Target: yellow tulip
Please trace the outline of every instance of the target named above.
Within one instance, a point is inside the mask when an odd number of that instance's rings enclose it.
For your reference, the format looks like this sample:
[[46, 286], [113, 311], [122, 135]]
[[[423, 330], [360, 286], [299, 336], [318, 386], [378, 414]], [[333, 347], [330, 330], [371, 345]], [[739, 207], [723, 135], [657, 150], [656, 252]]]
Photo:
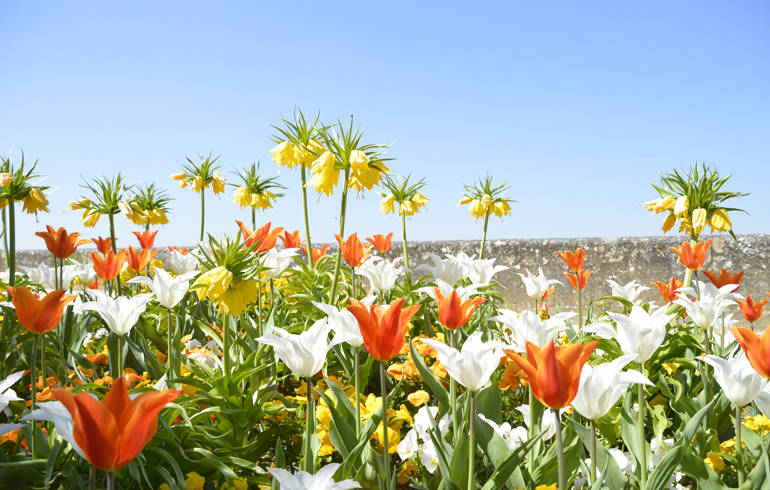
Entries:
[[331, 152], [326, 151], [312, 164], [311, 173], [313, 176], [306, 186], [312, 186], [315, 191], [319, 193], [323, 193], [328, 196], [332, 194], [334, 188], [337, 184], [339, 179], [339, 170], [335, 166], [335, 157]]
[[692, 225], [694, 229], [694, 233], [697, 235], [702, 231], [706, 224], [707, 218], [707, 211], [703, 208], [697, 208], [693, 211], [692, 218]]
[[712, 214], [710, 223], [712, 233], [714, 230], [723, 231], [731, 231], [731, 223], [729, 219], [727, 211], [723, 209], [716, 209]]
[[386, 214], [390, 214], [394, 212], [394, 196], [391, 194], [382, 199], [379, 205], [379, 209]]
[[274, 161], [281, 165], [291, 168], [296, 165], [294, 145], [287, 141], [285, 141], [280, 143], [269, 152], [272, 154], [272, 161]]
[[213, 193], [216, 194], [223, 193], [225, 190], [225, 180], [223, 176], [218, 172], [214, 172], [212, 186]]
[[29, 214], [36, 214], [40, 211], [48, 212], [49, 211], [47, 207], [49, 203], [42, 191], [34, 186], [23, 200], [23, 210]]
[[687, 196], [681, 196], [676, 199], [673, 209], [673, 214], [678, 218], [686, 215], [689, 209], [689, 201]]
[[233, 204], [237, 204], [241, 207], [245, 207], [250, 205], [251, 201], [251, 197], [248, 188], [241, 186], [236, 189], [234, 196]]

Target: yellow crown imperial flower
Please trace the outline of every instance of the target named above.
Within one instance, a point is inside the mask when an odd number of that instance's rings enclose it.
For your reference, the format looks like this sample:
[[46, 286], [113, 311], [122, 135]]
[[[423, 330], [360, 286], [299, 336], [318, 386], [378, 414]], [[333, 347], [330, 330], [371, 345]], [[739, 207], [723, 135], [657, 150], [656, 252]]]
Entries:
[[412, 200], [417, 207], [421, 207], [426, 205], [428, 203], [429, 199], [421, 193], [417, 192], [413, 198], [412, 199]]
[[473, 198], [469, 197], [465, 197], [457, 204], [459, 205], [463, 205], [471, 203], [473, 200]]
[[31, 189], [27, 196], [23, 200], [23, 210], [29, 214], [37, 214], [39, 211], [48, 212], [48, 200], [40, 189], [35, 187]]
[[413, 201], [409, 199], [399, 202], [399, 216], [403, 215], [410, 216], [414, 215], [417, 209], [417, 207]]
[[394, 213], [394, 196], [391, 194], [389, 194], [380, 201], [379, 208], [383, 213], [388, 214]]
[[182, 172], [180, 173], [175, 173], [170, 175], [169, 177], [173, 180], [181, 181], [183, 180], [187, 180], [187, 176], [186, 173]]
[[14, 179], [14, 175], [12, 173], [8, 172], [2, 172], [4, 173], [0, 173], [0, 185], [5, 186], [6, 186], [11, 183]]
[[237, 204], [241, 207], [245, 207], [251, 205], [251, 196], [247, 187], [241, 186], [236, 189], [234, 196], [233, 204]]
[[285, 141], [280, 143], [269, 152], [272, 154], [272, 161], [289, 168], [293, 168], [298, 163], [295, 157], [296, 154], [294, 145], [287, 141]]
[[219, 194], [225, 192], [225, 184], [226, 182], [223, 176], [218, 172], [214, 172], [213, 176], [212, 189], [214, 194]]
[[90, 200], [85, 198], [80, 200], [72, 201], [68, 204], [71, 210], [76, 210], [83, 209], [89, 206], [90, 204]]
[[694, 232], [697, 236], [703, 230], [707, 222], [707, 213], [706, 209], [700, 208], [696, 208], [692, 214], [692, 225], [694, 229]]
[[228, 269], [223, 266], [218, 266], [200, 275], [193, 286], [196, 290], [197, 295], [199, 300], [207, 298], [215, 303], [229, 288], [233, 278], [233, 274]]
[[509, 215], [511, 211], [511, 207], [507, 201], [498, 201], [492, 205], [492, 211], [496, 216], [501, 217]]
[[676, 215], [672, 212], [671, 212], [666, 216], [666, 220], [665, 218], [662, 228], [662, 231], [665, 233], [671, 230], [676, 222], [678, 220], [677, 219]]
[[714, 230], [727, 232], [731, 230], [732, 225], [729, 219], [727, 211], [723, 209], [718, 209], [713, 212], [710, 222], [712, 234]]
[[250, 206], [256, 209], [263, 209], [272, 208], [272, 202], [275, 198], [275, 195], [269, 191], [265, 191], [259, 194], [252, 194], [250, 201]]
[[643, 203], [647, 210], [653, 212], [657, 214], [661, 212], [667, 211], [673, 208], [675, 203], [675, 199], [671, 196], [668, 196], [660, 198], [654, 200]]
[[687, 196], [681, 196], [676, 199], [673, 209], [674, 215], [678, 218], [686, 215], [689, 209], [689, 201]]
[[313, 176], [306, 186], [312, 186], [315, 191], [319, 193], [323, 193], [328, 196], [332, 194], [334, 188], [337, 184], [339, 179], [339, 170], [335, 166], [335, 157], [331, 152], [326, 151], [312, 164], [311, 173]]
[[85, 209], [83, 214], [80, 219], [84, 226], [89, 227], [94, 227], [100, 219], [101, 214], [93, 210]]
[[469, 209], [473, 217], [477, 219], [481, 218], [485, 215], [486, 209], [483, 204], [481, 200], [475, 199], [471, 201]]
[[193, 179], [193, 184], [192, 188], [194, 192], [199, 193], [205, 188], [203, 177], [197, 176]]
[[369, 158], [362, 150], [354, 150], [351, 154], [350, 160], [351, 170], [349, 185], [357, 191], [370, 190], [378, 183], [383, 172], [387, 172], [389, 169], [381, 163], [378, 163], [379, 169], [369, 165]]
[[481, 202], [485, 212], [488, 210], [492, 202], [492, 196], [488, 194], [484, 194], [482, 197]]

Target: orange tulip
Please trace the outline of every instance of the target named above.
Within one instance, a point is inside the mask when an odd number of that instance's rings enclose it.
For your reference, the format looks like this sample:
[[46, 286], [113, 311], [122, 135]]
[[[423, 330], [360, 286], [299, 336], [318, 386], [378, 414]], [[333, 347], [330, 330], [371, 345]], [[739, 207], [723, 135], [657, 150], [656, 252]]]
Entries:
[[110, 249], [103, 257], [93, 251], [90, 255], [94, 270], [100, 278], [106, 281], [114, 280], [121, 271], [123, 264], [126, 260], [126, 250], [121, 250], [116, 254]]
[[71, 256], [79, 246], [89, 242], [89, 240], [79, 240], [80, 233], [68, 234], [63, 226], [55, 230], [53, 227], [46, 225], [47, 231], [34, 233], [39, 237], [43, 238], [49, 251], [57, 258], [61, 259], [65, 259]]
[[697, 243], [694, 248], [690, 246], [689, 241], [684, 241], [680, 248], [672, 247], [671, 248], [678, 256], [681, 263], [690, 270], [699, 270], [704, 264], [706, 254], [713, 240], [712, 238], [707, 241]]
[[421, 305], [413, 305], [402, 309], [404, 298], [393, 301], [389, 306], [383, 305], [373, 305], [369, 308], [359, 301], [351, 298], [351, 304], [346, 307], [357, 318], [365, 347], [370, 355], [378, 361], [388, 361], [400, 353], [405, 344], [405, 338], [407, 330], [407, 324], [411, 318], [419, 309]]
[[762, 335], [757, 335], [751, 328], [732, 326], [729, 328], [741, 346], [747, 358], [756, 371], [761, 375], [770, 379], [770, 325]]
[[44, 334], [57, 326], [62, 316], [64, 307], [71, 301], [75, 299], [75, 296], [66, 296], [66, 290], [56, 290], [49, 293], [42, 299], [25, 287], [21, 286], [16, 287], [6, 286], [15, 308], [19, 323], [30, 332], [36, 334]]
[[153, 247], [155, 238], [158, 232], [157, 230], [152, 232], [146, 230], [143, 232], [133, 232], [137, 239], [142, 249], [150, 249]]
[[588, 279], [593, 272], [587, 269], [583, 270], [581, 269], [575, 273], [571, 273], [563, 272], [568, 279], [573, 288], [577, 289], [579, 283], [579, 289], [582, 290], [586, 287]]
[[130, 245], [127, 258], [128, 267], [137, 272], [141, 271], [147, 268], [153, 258], [159, 251], [157, 250], [153, 251], [147, 248], [143, 248], [138, 252]]
[[652, 285], [656, 286], [660, 294], [667, 303], [669, 303], [677, 299], [677, 290], [683, 286], [683, 282], [676, 279], [673, 275], [668, 283], [660, 281], [651, 282]]
[[282, 241], [285, 248], [299, 248], [301, 245], [300, 230], [296, 230], [292, 233], [287, 232], [289, 231], [285, 231], [279, 237]]
[[[316, 263], [321, 257], [326, 256], [328, 247], [330, 245], [326, 244], [319, 249], [313, 246], [311, 251], [313, 263]], [[302, 246], [301, 248], [303, 252], [304, 256], [307, 256], [307, 251], [306, 247]]]
[[141, 394], [132, 400], [128, 395], [128, 385], [125, 379], [119, 377], [101, 402], [85, 392], [74, 395], [68, 390], [61, 388], [54, 389], [54, 395], [67, 408], [73, 419], [73, 437], [82, 450], [87, 460], [98, 469], [105, 471], [115, 471], [129, 464], [142, 450], [155, 434], [157, 429], [157, 415], [166, 405], [182, 394], [181, 390], [149, 391]]
[[366, 238], [366, 242], [367, 241], [375, 247], [379, 252], [384, 254], [390, 249], [391, 245], [391, 241], [394, 234], [392, 232], [387, 235], [377, 234], [373, 235], [373, 237]]
[[246, 247], [250, 247], [256, 244], [254, 251], [258, 253], [265, 252], [273, 248], [276, 244], [279, 234], [283, 231], [283, 227], [278, 227], [270, 231], [271, 223], [270, 221], [263, 226], [253, 231], [247, 227], [243, 222], [236, 220], [236, 222], [240, 228]]
[[176, 251], [183, 255], [186, 255], [189, 251], [189, 249], [187, 248], [180, 248], [176, 246], [169, 246], [167, 248], [169, 252]]
[[99, 252], [106, 255], [112, 246], [112, 241], [110, 237], [106, 238], [98, 237], [98, 238], [91, 239], [96, 246]]
[[766, 299], [755, 302], [751, 296], [747, 294], [745, 301], [737, 299], [736, 300], [740, 307], [740, 310], [747, 322], [753, 323], [762, 316], [764, 305], [769, 301]]
[[584, 265], [585, 259], [585, 251], [581, 248], [577, 248], [574, 252], [571, 251], [559, 252], [556, 253], [563, 259], [567, 266], [571, 271], [576, 272], [582, 269]]
[[363, 245], [361, 241], [357, 238], [357, 233], [354, 233], [347, 238], [344, 242], [342, 238], [338, 233], [334, 235], [342, 251], [343, 256], [347, 264], [352, 267], [357, 267], [366, 262], [369, 259], [373, 245], [369, 244]]
[[434, 291], [438, 308], [438, 312], [439, 320], [443, 326], [451, 330], [455, 330], [466, 324], [477, 307], [486, 301], [486, 298], [478, 297], [473, 298], [461, 303], [460, 298], [455, 289], [446, 297], [443, 296], [438, 288], [434, 286]]
[[538, 400], [552, 409], [560, 409], [570, 404], [578, 391], [580, 376], [583, 367], [590, 357], [599, 341], [593, 341], [586, 344], [571, 344], [561, 347], [556, 346], [551, 340], [542, 350], [530, 342], [526, 343], [527, 355], [526, 359], [515, 353], [508, 354], [525, 372], [533, 393]]
[[[718, 276], [711, 271], [703, 270], [703, 273], [708, 277], [710, 281], [715, 287], [720, 288], [729, 284], [737, 284], [739, 285], [743, 278], [744, 270], [732, 275], [727, 271], [728, 270], [723, 268], [720, 271]], [[738, 286], [733, 292], [737, 291], [739, 288]]]

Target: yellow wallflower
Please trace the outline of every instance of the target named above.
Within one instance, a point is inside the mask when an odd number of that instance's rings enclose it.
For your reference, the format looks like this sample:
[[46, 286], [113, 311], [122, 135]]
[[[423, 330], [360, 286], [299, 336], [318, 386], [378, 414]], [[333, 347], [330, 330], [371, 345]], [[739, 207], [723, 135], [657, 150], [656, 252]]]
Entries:
[[536, 486], [536, 490], [557, 490], [558, 487], [556, 483], [549, 485], [544, 485], [546, 484]]
[[382, 199], [379, 204], [379, 208], [382, 212], [386, 214], [390, 214], [394, 212], [394, 196], [391, 194]]
[[713, 212], [710, 222], [712, 234], [714, 230], [723, 231], [731, 231], [731, 223], [729, 219], [727, 211], [723, 209], [718, 209]]
[[295, 166], [298, 162], [295, 158], [295, 150], [294, 145], [287, 141], [285, 141], [280, 143], [269, 152], [272, 154], [272, 160], [281, 165], [291, 168]]
[[[248, 490], [248, 481], [244, 478], [238, 478], [234, 480], [232, 485], [225, 482], [220, 486], [220, 490]], [[269, 488], [271, 487], [266, 487]]]
[[339, 179], [339, 170], [335, 166], [335, 157], [331, 152], [326, 151], [312, 164], [311, 173], [313, 176], [306, 186], [312, 186], [315, 191], [319, 193], [325, 193], [328, 197], [332, 193], [334, 188], [337, 184]]
[[430, 395], [424, 390], [418, 390], [408, 395], [407, 399], [413, 406], [418, 407], [426, 403], [430, 400]]
[[40, 189], [35, 187], [31, 189], [27, 196], [23, 200], [23, 210], [29, 214], [36, 214], [40, 211], [47, 212], [49, 211], [47, 207], [49, 203], [46, 197]]
[[716, 452], [708, 452], [704, 462], [714, 470], [717, 474], [724, 470], [725, 464], [720, 453]]

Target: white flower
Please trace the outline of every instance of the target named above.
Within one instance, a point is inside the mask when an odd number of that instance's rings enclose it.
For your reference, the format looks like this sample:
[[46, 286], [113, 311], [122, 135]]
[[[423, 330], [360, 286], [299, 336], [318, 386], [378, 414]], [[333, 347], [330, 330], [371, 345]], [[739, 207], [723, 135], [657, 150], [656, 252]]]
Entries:
[[648, 465], [651, 471], [661, 460], [665, 455], [668, 450], [674, 446], [674, 439], [668, 439], [660, 440], [657, 436], [652, 439], [650, 443], [650, 447], [652, 452], [652, 456], [651, 460]]
[[448, 255], [446, 259], [442, 259], [437, 255], [433, 253], [428, 253], [429, 257], [434, 265], [423, 264], [419, 265], [416, 270], [423, 270], [427, 272], [436, 279], [440, 279], [451, 285], [453, 285], [467, 275], [468, 263], [469, 257], [463, 253], [456, 256]]
[[[345, 342], [354, 347], [358, 347], [363, 344], [363, 340], [358, 322], [354, 315], [346, 309], [338, 310], [335, 306], [313, 301], [313, 305], [322, 311], [327, 315], [327, 320], [330, 327], [335, 333], [332, 343], [334, 345]], [[366, 306], [371, 306], [374, 300], [372, 295], [362, 299], [362, 303]]]
[[[410, 430], [398, 444], [398, 454], [402, 460], [406, 460], [412, 457], [416, 454], [419, 455], [421, 463], [430, 474], [434, 473], [437, 467], [438, 461], [437, 451], [433, 440], [430, 434], [434, 430], [431, 418], [435, 419], [438, 413], [438, 407], [432, 406], [422, 406], [415, 415], [413, 424]], [[440, 441], [444, 441], [444, 437], [448, 433], [451, 422], [451, 415], [444, 415], [436, 424], [440, 434], [436, 437]]]
[[423, 343], [429, 345], [437, 350], [437, 357], [452, 378], [460, 384], [470, 390], [478, 390], [486, 384], [492, 374], [499, 365], [499, 360], [505, 355], [499, 342], [482, 342], [482, 332], [477, 331], [467, 338], [460, 351], [448, 346], [442, 342], [432, 339], [419, 339]]
[[690, 299], [690, 295], [696, 295], [694, 288], [680, 288], [678, 291], [678, 299], [673, 302], [684, 307], [688, 315], [696, 325], [703, 329], [711, 329], [717, 318], [729, 307], [735, 305], [734, 299], [737, 296], [731, 292], [740, 286], [737, 284], [729, 284], [717, 289], [712, 283], [697, 282], [698, 290], [697, 300]]
[[514, 311], [506, 309], [499, 309], [500, 315], [490, 318], [490, 321], [495, 321], [502, 324], [504, 333], [503, 341], [507, 343], [514, 350], [521, 353], [526, 352], [526, 343], [529, 342], [542, 349], [550, 341], [555, 339], [558, 333], [566, 328], [565, 321], [577, 315], [575, 313], [565, 312], [557, 314], [545, 321], [532, 311], [526, 310], [517, 315]]
[[[544, 431], [542, 435], [542, 439], [547, 440], [554, 436], [556, 432], [556, 426], [553, 414], [548, 411], [540, 418], [540, 430]], [[525, 425], [529, 428], [530, 420], [530, 408], [528, 404], [523, 404], [515, 408], [522, 414]], [[560, 415], [564, 413], [567, 409], [566, 407], [559, 410]]]
[[635, 354], [633, 360], [640, 363], [646, 362], [662, 343], [665, 337], [667, 324], [674, 318], [676, 314], [666, 315], [666, 307], [661, 307], [650, 314], [641, 307], [634, 305], [629, 316], [611, 312], [606, 313], [616, 322], [616, 329], [604, 322], [590, 324], [584, 327], [584, 332], [592, 332], [603, 338], [615, 338], [625, 354]]
[[328, 350], [331, 346], [328, 342], [328, 335], [331, 327], [325, 318], [317, 321], [307, 330], [299, 334], [291, 334], [281, 328], [273, 327], [272, 333], [258, 337], [256, 341], [272, 346], [279, 357], [295, 375], [302, 377], [309, 377], [320, 371], [324, 364]]
[[189, 273], [197, 271], [199, 262], [194, 252], [184, 254], [177, 250], [170, 250], [167, 262], [168, 267], [177, 275]]
[[618, 358], [610, 362], [593, 366], [585, 364], [581, 373], [578, 391], [572, 403], [574, 409], [578, 411], [581, 415], [591, 420], [597, 420], [607, 414], [630, 385], [636, 383], [652, 385], [649, 379], [637, 371], [621, 371], [625, 366], [634, 359], [634, 355], [630, 354]]
[[333, 481], [333, 476], [340, 464], [336, 463], [330, 463], [318, 470], [314, 476], [304, 471], [298, 471], [293, 474], [283, 469], [275, 468], [267, 468], [267, 471], [277, 480], [280, 485], [281, 490], [343, 490], [355, 488], [361, 488], [360, 484], [352, 480], [348, 479], [338, 482]]
[[508, 267], [500, 265], [493, 265], [496, 259], [492, 258], [493, 259], [472, 259], [467, 262], [467, 268], [466, 275], [473, 283], [486, 285], [491, 283], [493, 276], [497, 273], [508, 269]]
[[770, 383], [766, 383], [764, 386], [755, 397], [753, 401], [754, 401], [758, 409], [766, 416], [770, 416]]
[[0, 412], [6, 408], [11, 401], [22, 401], [11, 387], [23, 377], [24, 371], [20, 371], [13, 373], [0, 382]]
[[628, 477], [633, 477], [635, 470], [636, 463], [629, 453], [625, 453], [617, 448], [610, 448], [608, 451], [615, 461], [623, 473]]
[[730, 359], [723, 359], [714, 355], [699, 356], [697, 357], [714, 368], [714, 376], [728, 399], [737, 407], [744, 407], [755, 399], [766, 383], [765, 379], [752, 367], [742, 351], [740, 351]]
[[198, 273], [194, 272], [183, 273], [173, 277], [167, 272], [161, 268], [156, 268], [154, 278], [150, 278], [146, 276], [138, 276], [129, 280], [128, 283], [134, 283], [143, 284], [149, 287], [160, 305], [166, 308], [171, 309], [182, 300], [189, 287], [189, 281]]
[[300, 249], [298, 248], [278, 249], [273, 247], [264, 254], [263, 263], [264, 272], [270, 277], [274, 279], [280, 276], [290, 265]]
[[218, 363], [218, 358], [216, 354], [210, 350], [203, 348], [198, 348], [186, 353], [187, 358], [199, 362], [204, 365], [210, 368], [216, 367]]
[[611, 295], [620, 297], [632, 303], [634, 303], [641, 292], [649, 289], [648, 287], [642, 286], [635, 281], [632, 281], [622, 286], [614, 280], [608, 279], [606, 282], [611, 286]]
[[503, 440], [507, 445], [511, 451], [515, 451], [519, 447], [527, 441], [528, 437], [527, 428], [520, 426], [512, 428], [508, 422], [505, 422], [499, 425], [482, 414], [478, 414], [478, 417], [490, 426]]
[[518, 274], [521, 278], [525, 286], [527, 296], [534, 300], [540, 300], [551, 285], [558, 284], [563, 284], [559, 281], [554, 279], [547, 279], [544, 274], [542, 268], [539, 268], [538, 275], [533, 275], [526, 269], [526, 276], [520, 273]]
[[79, 284], [75, 287], [73, 287], [73, 290], [84, 291], [87, 289], [87, 285], [93, 283], [98, 277], [91, 263], [84, 263], [80, 264], [77, 264], [73, 266], [74, 275], [79, 278]]
[[28, 421], [32, 420], [53, 422], [57, 432], [81, 457], [85, 458], [84, 453], [75, 440], [73, 433], [73, 420], [71, 414], [63, 404], [59, 401], [49, 401], [47, 402], [41, 402], [37, 404], [37, 408], [21, 418], [20, 421]]
[[91, 290], [90, 293], [96, 300], [79, 305], [76, 312], [89, 311], [96, 311], [101, 317], [111, 331], [118, 335], [124, 335], [130, 331], [138, 320], [141, 314], [145, 311], [147, 303], [152, 300], [152, 294], [139, 294], [130, 298], [123, 296], [116, 298], [112, 298], [102, 291], [96, 290]]
[[41, 287], [47, 291], [51, 291], [55, 289], [57, 270], [53, 268], [49, 267], [44, 264], [40, 264], [35, 267], [25, 267], [24, 269], [30, 281], [41, 286]]
[[[471, 296], [479, 294], [478, 287], [481, 285], [471, 284], [468, 286], [462, 286], [455, 288], [447, 282], [440, 279], [436, 279], [435, 283], [441, 294], [445, 297], [449, 296], [453, 290], [457, 293], [461, 301], [464, 302], [471, 298]], [[433, 298], [436, 299], [435, 291], [433, 286], [426, 286], [416, 290]]]
[[403, 272], [404, 268], [396, 265], [403, 259], [399, 258], [392, 261], [386, 260], [374, 255], [370, 260], [355, 269], [355, 274], [365, 276], [369, 281], [369, 292], [375, 294], [388, 292], [394, 286], [399, 275]]

